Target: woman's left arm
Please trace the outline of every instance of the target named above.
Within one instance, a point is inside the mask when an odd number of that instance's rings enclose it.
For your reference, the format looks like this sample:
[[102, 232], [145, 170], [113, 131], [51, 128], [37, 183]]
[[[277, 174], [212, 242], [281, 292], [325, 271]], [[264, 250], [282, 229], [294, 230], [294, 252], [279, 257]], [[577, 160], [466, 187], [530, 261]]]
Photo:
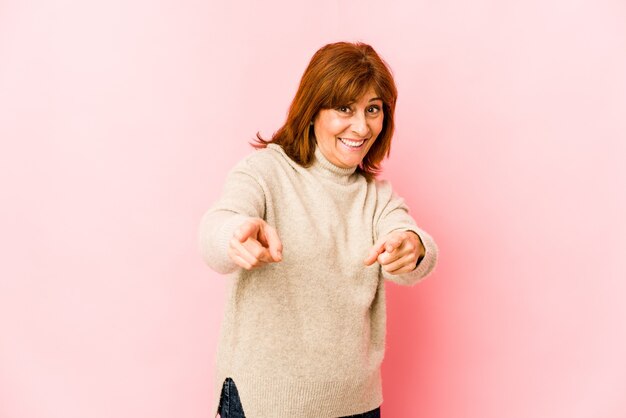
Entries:
[[378, 206], [376, 212], [374, 222], [376, 238], [375, 243], [365, 259], [365, 265], [372, 265], [376, 260], [380, 263], [383, 277], [403, 285], [414, 285], [433, 271], [437, 262], [438, 248], [432, 237], [418, 226], [408, 212], [408, 208], [403, 199], [394, 193], [389, 182], [385, 181], [377, 181]]

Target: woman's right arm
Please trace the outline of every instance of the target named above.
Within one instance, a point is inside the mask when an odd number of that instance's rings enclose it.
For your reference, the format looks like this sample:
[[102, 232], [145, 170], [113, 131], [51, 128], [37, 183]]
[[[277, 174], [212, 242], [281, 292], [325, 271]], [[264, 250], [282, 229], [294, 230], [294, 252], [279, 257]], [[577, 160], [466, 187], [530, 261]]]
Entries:
[[[258, 233], [266, 229], [264, 220], [265, 212], [265, 195], [255, 173], [251, 168], [246, 159], [237, 164], [228, 174], [221, 197], [202, 217], [198, 233], [198, 242], [201, 255], [206, 264], [218, 273], [225, 274], [233, 272], [240, 267], [246, 268], [247, 263], [252, 268], [260, 266], [264, 261], [265, 254], [258, 247]], [[255, 230], [254, 225], [251, 229], [248, 224], [256, 224], [260, 226]], [[255, 258], [259, 261], [257, 266], [254, 262]]]

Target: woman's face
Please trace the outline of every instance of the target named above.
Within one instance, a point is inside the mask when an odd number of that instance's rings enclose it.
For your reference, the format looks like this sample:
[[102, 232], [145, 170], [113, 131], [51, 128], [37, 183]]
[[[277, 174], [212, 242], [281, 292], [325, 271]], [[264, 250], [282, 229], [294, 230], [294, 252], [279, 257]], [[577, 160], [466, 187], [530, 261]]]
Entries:
[[333, 109], [321, 109], [314, 120], [314, 132], [317, 143], [324, 156], [333, 164], [342, 168], [350, 168], [358, 166], [366, 155], [382, 129], [384, 117], [382, 99], [376, 95], [372, 88], [355, 102], [343, 105]]

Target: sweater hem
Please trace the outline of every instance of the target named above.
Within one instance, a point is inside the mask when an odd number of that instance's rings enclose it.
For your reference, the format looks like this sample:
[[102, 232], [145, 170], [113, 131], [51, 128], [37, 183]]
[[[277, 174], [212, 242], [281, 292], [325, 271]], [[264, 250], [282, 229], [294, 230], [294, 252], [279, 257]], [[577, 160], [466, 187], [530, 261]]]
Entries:
[[309, 381], [288, 376], [263, 376], [249, 373], [227, 372], [218, 372], [215, 387], [213, 411], [217, 411], [223, 382], [228, 377], [232, 378], [237, 388], [246, 418], [334, 418], [359, 414], [378, 408], [382, 403], [382, 383], [379, 369], [359, 380], [343, 380]]

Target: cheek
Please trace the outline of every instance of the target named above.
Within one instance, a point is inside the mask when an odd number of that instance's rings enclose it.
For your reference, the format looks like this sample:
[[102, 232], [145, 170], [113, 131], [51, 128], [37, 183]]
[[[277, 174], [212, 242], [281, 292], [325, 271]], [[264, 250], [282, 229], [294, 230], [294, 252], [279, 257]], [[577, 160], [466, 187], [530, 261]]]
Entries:
[[344, 131], [350, 125], [343, 120], [339, 118], [335, 118], [328, 122], [328, 130], [330, 134], [336, 135]]
[[323, 119], [321, 124], [323, 131], [324, 129], [325, 134], [333, 136], [337, 135], [345, 130], [349, 125], [349, 124], [346, 120], [339, 117], [334, 117], [329, 115]]
[[371, 127], [372, 132], [374, 132], [378, 137], [378, 134], [382, 131], [383, 125], [383, 118], [379, 118], [381, 119], [374, 121]]

